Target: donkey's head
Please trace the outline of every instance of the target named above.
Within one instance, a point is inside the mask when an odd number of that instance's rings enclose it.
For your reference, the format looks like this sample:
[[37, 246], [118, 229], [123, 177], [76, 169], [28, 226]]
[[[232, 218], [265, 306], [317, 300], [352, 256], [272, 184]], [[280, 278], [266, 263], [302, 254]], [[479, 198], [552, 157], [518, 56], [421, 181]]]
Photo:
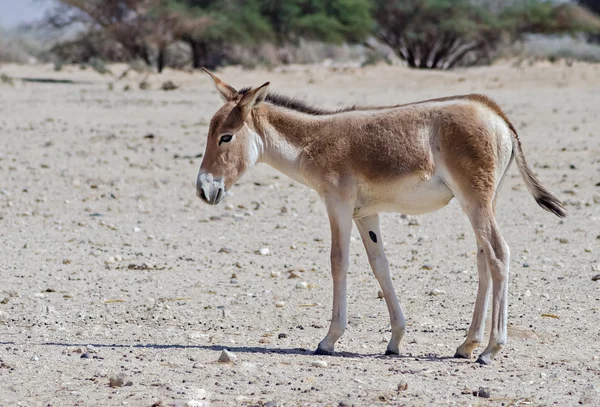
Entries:
[[218, 92], [225, 103], [213, 116], [210, 123], [205, 152], [196, 182], [197, 196], [205, 202], [213, 205], [217, 204], [225, 197], [226, 193], [245, 172], [257, 162], [260, 153], [258, 135], [248, 125], [252, 109], [264, 100], [268, 93], [269, 82], [241, 94], [231, 86], [221, 80], [207, 70], [203, 68], [206, 73], [210, 75]]

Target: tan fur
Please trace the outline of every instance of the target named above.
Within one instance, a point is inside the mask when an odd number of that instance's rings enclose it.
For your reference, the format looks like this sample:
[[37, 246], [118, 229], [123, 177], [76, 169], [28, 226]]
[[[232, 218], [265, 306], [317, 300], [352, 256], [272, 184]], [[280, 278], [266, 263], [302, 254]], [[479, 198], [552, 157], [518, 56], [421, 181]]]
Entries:
[[[478, 94], [449, 97], [408, 104], [383, 107], [355, 107], [332, 112], [312, 107], [281, 96], [267, 97], [268, 83], [256, 88], [237, 91], [211, 74], [215, 85], [226, 102], [211, 120], [205, 155], [198, 180], [198, 190], [209, 191], [198, 195], [213, 205], [255, 162], [263, 161], [316, 190], [324, 200], [330, 221], [332, 236], [331, 262], [334, 285], [334, 304], [329, 332], [317, 349], [317, 353], [331, 353], [346, 326], [346, 277], [349, 261], [349, 241], [353, 218], [358, 227], [374, 273], [381, 286], [389, 310], [393, 334], [386, 352], [397, 353], [405, 330], [405, 321], [393, 287], [379, 229], [378, 212], [425, 213], [440, 209], [455, 196], [471, 222], [478, 246], [477, 262], [480, 281], [472, 323], [465, 341], [457, 350], [456, 357], [470, 357], [474, 348], [482, 341], [488, 294], [492, 290], [493, 308], [490, 342], [477, 361], [489, 364], [505, 343], [508, 293], [509, 248], [500, 233], [494, 217], [497, 192], [514, 156], [529, 189], [542, 207], [560, 216], [565, 214], [562, 203], [543, 187], [526, 164], [515, 129], [499, 106], [489, 98]], [[235, 134], [231, 143], [219, 145], [222, 134]]]

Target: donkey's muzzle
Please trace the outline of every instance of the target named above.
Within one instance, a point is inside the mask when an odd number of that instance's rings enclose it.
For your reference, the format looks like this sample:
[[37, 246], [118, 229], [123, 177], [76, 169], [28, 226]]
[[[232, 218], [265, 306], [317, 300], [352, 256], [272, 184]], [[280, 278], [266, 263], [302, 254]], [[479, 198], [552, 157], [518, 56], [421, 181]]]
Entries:
[[196, 192], [198, 197], [203, 201], [209, 204], [214, 205], [218, 204], [226, 195], [225, 185], [223, 178], [215, 179], [211, 173], [199, 173], [196, 183]]

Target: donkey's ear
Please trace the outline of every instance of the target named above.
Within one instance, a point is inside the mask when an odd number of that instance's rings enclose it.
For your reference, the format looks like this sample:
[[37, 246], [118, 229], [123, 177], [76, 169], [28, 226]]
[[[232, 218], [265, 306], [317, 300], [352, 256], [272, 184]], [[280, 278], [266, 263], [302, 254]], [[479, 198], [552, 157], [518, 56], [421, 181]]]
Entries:
[[228, 84], [221, 80], [205, 68], [203, 66], [202, 70], [210, 76], [213, 81], [216, 88], [220, 95], [222, 100], [225, 102], [231, 101], [236, 99], [237, 95], [237, 90]]
[[271, 82], [267, 82], [262, 85], [256, 88], [252, 89], [243, 95], [238, 103], [238, 107], [241, 109], [243, 117], [247, 116], [251, 110], [265, 100], [268, 94], [268, 89]]

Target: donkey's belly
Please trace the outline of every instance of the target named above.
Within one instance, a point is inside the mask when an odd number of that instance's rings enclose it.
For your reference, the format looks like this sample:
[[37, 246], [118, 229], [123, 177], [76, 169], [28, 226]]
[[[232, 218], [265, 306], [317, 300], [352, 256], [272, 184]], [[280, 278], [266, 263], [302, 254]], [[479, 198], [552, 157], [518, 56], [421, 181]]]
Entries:
[[407, 214], [421, 214], [438, 210], [447, 205], [454, 195], [445, 183], [438, 176], [427, 179], [416, 177], [405, 178], [401, 180], [377, 184], [364, 184], [359, 186], [358, 198], [354, 213], [355, 219], [381, 212], [397, 212]]

